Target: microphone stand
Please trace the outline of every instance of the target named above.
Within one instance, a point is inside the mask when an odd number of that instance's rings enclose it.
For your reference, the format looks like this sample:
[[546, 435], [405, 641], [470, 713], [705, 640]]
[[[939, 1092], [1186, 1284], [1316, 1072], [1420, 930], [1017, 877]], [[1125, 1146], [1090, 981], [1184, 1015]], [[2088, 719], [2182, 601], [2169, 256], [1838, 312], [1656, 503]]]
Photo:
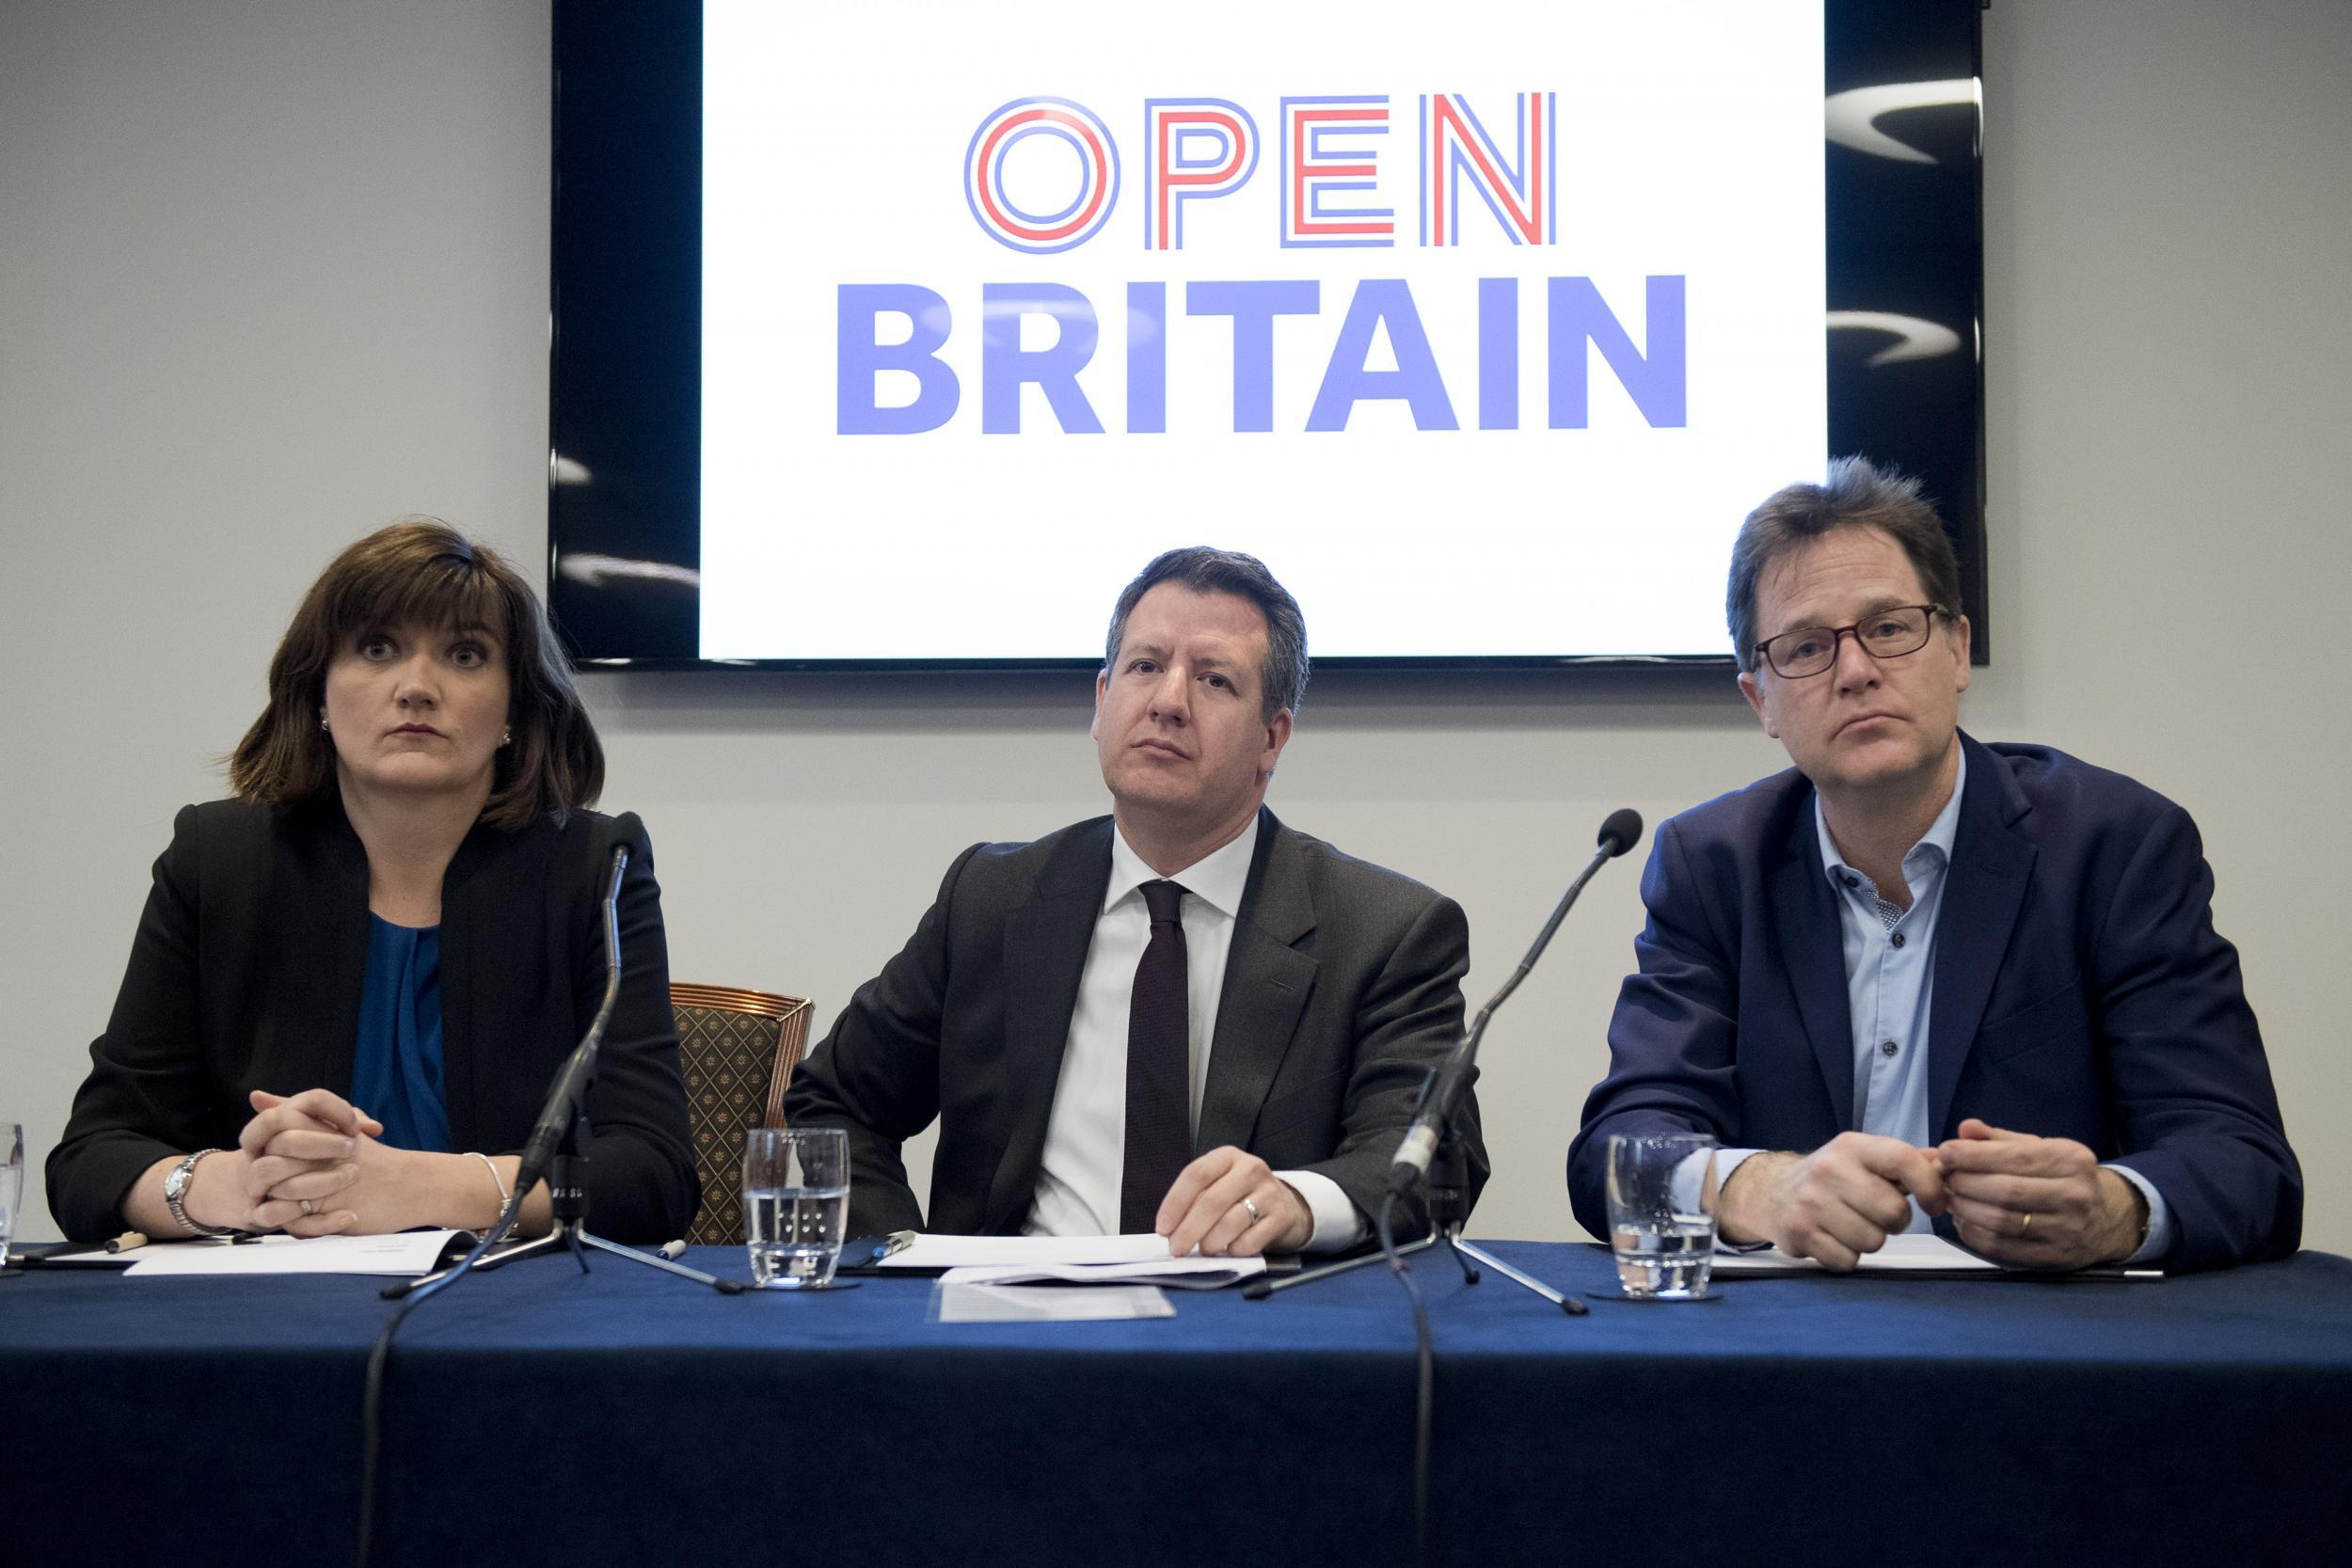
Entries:
[[[1394, 1247], [1394, 1258], [1401, 1259], [1438, 1246], [1445, 1247], [1462, 1272], [1466, 1284], [1476, 1285], [1482, 1277], [1477, 1264], [1483, 1264], [1553, 1302], [1573, 1316], [1588, 1310], [1583, 1304], [1549, 1287], [1460, 1237], [1468, 1216], [1466, 1157], [1450, 1122], [1432, 1157], [1428, 1183], [1429, 1234]], [[1260, 1276], [1243, 1289], [1244, 1299], [1262, 1300], [1279, 1292], [1311, 1284], [1368, 1266], [1391, 1262], [1389, 1253], [1377, 1249], [1281, 1278]]]
[[[1491, 1017], [1531, 972], [1587, 882], [1606, 861], [1626, 852], [1640, 836], [1642, 822], [1637, 813], [1621, 809], [1603, 823], [1597, 851], [1565, 893], [1517, 969], [1481, 1010], [1454, 1054], [1460, 1059], [1434, 1066], [1423, 1080], [1416, 1122], [1403, 1142], [1409, 1150], [1425, 1121], [1434, 1126], [1438, 1137], [1427, 1166], [1429, 1233], [1422, 1239], [1318, 1267], [1279, 1280], [1262, 1277], [1244, 1288], [1245, 1299], [1260, 1300], [1376, 1263], [1387, 1263], [1401, 1274], [1404, 1257], [1443, 1244], [1470, 1285], [1479, 1284], [1481, 1263], [1554, 1304], [1568, 1315], [1583, 1315], [1590, 1309], [1581, 1300], [1556, 1291], [1460, 1237], [1469, 1212], [1465, 1159], [1454, 1126], [1455, 1097], [1466, 1084]], [[1421, 1178], [1402, 1153], [1391, 1172], [1390, 1198], [1402, 1200]], [[1452, 1079], [1443, 1103], [1432, 1103], [1443, 1077]]]
[[[1624, 808], [1609, 816], [1598, 835], [1599, 849], [1566, 891], [1517, 969], [1482, 1009], [1460, 1043], [1424, 1077], [1416, 1116], [1400, 1144], [1375, 1222], [1380, 1250], [1278, 1281], [1260, 1278], [1244, 1289], [1245, 1299], [1259, 1300], [1375, 1262], [1386, 1262], [1411, 1303], [1416, 1346], [1416, 1385], [1413, 1480], [1416, 1562], [1433, 1561], [1433, 1526], [1429, 1501], [1434, 1416], [1434, 1352], [1425, 1302], [1406, 1260], [1406, 1255], [1442, 1243], [1462, 1271], [1466, 1285], [1475, 1286], [1481, 1277], [1475, 1259], [1576, 1317], [1589, 1313], [1586, 1304], [1523, 1273], [1460, 1238], [1469, 1210], [1465, 1158], [1454, 1124], [1455, 1113], [1473, 1075], [1476, 1053], [1493, 1014], [1527, 976], [1582, 889], [1605, 861], [1625, 852], [1639, 837], [1642, 824], [1638, 814]], [[1425, 1181], [1431, 1231], [1425, 1239], [1400, 1246], [1395, 1243], [1391, 1222], [1404, 1201]]]
[[[567, 1247], [585, 1274], [589, 1247], [685, 1277], [731, 1296], [749, 1290], [743, 1281], [723, 1279], [592, 1234], [586, 1227], [589, 1125], [583, 1112], [601, 1039], [616, 1000], [621, 974], [616, 906], [629, 851], [625, 844], [614, 847], [610, 886], [602, 904], [607, 966], [606, 987], [598, 1010], [583, 1037], [561, 1068], [521, 1156], [514, 1189], [494, 1227], [454, 1265], [416, 1279], [396, 1281], [381, 1290], [382, 1299], [397, 1302], [370, 1353], [363, 1382], [359, 1495], [356, 1568], [370, 1568], [381, 1442], [381, 1408], [384, 1376], [393, 1338], [408, 1312], [469, 1272], [485, 1272], [522, 1258]], [[487, 1255], [512, 1231], [526, 1196], [544, 1173], [548, 1180], [554, 1223], [548, 1234], [493, 1258]]]
[[[1567, 1315], [1583, 1315], [1590, 1309], [1581, 1299], [1562, 1293], [1461, 1237], [1468, 1216], [1467, 1161], [1450, 1117], [1432, 1159], [1427, 1184], [1428, 1235], [1394, 1247], [1394, 1260], [1443, 1245], [1462, 1272], [1467, 1286], [1481, 1282], [1480, 1263], [1556, 1305]], [[1372, 1265], [1394, 1263], [1389, 1252], [1375, 1250], [1280, 1278], [1261, 1276], [1243, 1288], [1244, 1299], [1262, 1300], [1279, 1292], [1309, 1285]], [[1434, 1069], [1422, 1086], [1424, 1096], [1437, 1073]]]
[[[383, 1299], [422, 1298], [467, 1272], [486, 1272], [524, 1259], [568, 1247], [584, 1274], [589, 1269], [585, 1249], [593, 1248], [641, 1265], [651, 1266], [730, 1295], [746, 1292], [749, 1286], [684, 1266], [671, 1259], [604, 1239], [587, 1229], [589, 1126], [583, 1111], [603, 1034], [616, 999], [620, 976], [617, 900], [628, 855], [627, 845], [615, 846], [611, 884], [603, 905], [608, 974], [603, 1000], [584, 1037], [561, 1069], [521, 1158], [513, 1193], [495, 1226], [466, 1257], [447, 1269], [384, 1288]], [[544, 1170], [548, 1182], [553, 1222], [548, 1233], [493, 1257], [488, 1255], [513, 1229], [526, 1195]]]
[[[434, 1287], [469, 1266], [473, 1273], [488, 1272], [519, 1260], [568, 1247], [583, 1273], [590, 1272], [585, 1249], [595, 1249], [640, 1264], [657, 1268], [729, 1295], [744, 1293], [749, 1288], [743, 1281], [721, 1278], [663, 1257], [603, 1238], [587, 1229], [588, 1201], [586, 1187], [588, 1124], [583, 1115], [572, 1117], [554, 1156], [548, 1180], [554, 1223], [548, 1233], [495, 1255], [465, 1259], [446, 1270], [386, 1288], [382, 1296], [392, 1300]], [[491, 1238], [485, 1238], [485, 1246], [497, 1244]]]

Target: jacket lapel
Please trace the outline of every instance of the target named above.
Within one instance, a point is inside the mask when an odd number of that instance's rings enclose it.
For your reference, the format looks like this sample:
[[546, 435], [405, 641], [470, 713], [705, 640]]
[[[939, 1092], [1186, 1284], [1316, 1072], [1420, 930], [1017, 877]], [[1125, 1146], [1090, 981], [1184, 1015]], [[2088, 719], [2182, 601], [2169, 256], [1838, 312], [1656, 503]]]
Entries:
[[[476, 1070], [478, 945], [516, 940], [514, 934], [484, 930], [485, 913], [479, 872], [497, 845], [498, 830], [477, 823], [458, 848], [443, 875], [439, 947], [444, 1103], [453, 1148], [464, 1149], [481, 1146], [480, 1129], [492, 1119], [491, 1108], [483, 1102], [487, 1086]], [[601, 915], [602, 884], [594, 890], [599, 911], [592, 927], [596, 933], [596, 971], [602, 973]], [[560, 972], [564, 977], [562, 999], [570, 1002], [569, 977], [580, 972], [578, 954]]]
[[1302, 857], [1295, 836], [1262, 806], [1260, 838], [1232, 939], [1194, 1145], [1195, 1153], [1228, 1144], [1246, 1147], [1287, 1052], [1317, 976], [1317, 962], [1295, 945], [1315, 928], [1315, 917]]
[[1839, 911], [1820, 855], [1814, 793], [1809, 788], [1797, 791], [1798, 805], [1771, 880], [1774, 935], [1781, 949], [1782, 966], [1841, 1131], [1853, 1127], [1854, 1061]]
[[[368, 866], [365, 850], [336, 800], [318, 807], [325, 874], [333, 890], [332, 916], [326, 921], [327, 966], [323, 977], [301, 976], [294, 983], [307, 986], [324, 981], [324, 1037], [316, 1081], [349, 1095], [356, 1069], [357, 1035], [372, 935]], [[264, 1070], [262, 1086], [280, 1094], [298, 1092], [276, 1073], [274, 1061]], [[306, 920], [294, 951], [307, 952], [318, 935]], [[298, 1053], [308, 1043], [284, 1042]]]
[[1111, 820], [1105, 816], [1070, 834], [1040, 877], [1034, 900], [1010, 911], [1005, 922], [1001, 956], [1004, 1002], [1002, 1083], [1037, 1086], [1036, 1091], [1003, 1096], [1009, 1112], [1003, 1150], [991, 1181], [980, 1230], [988, 1235], [1017, 1232], [1034, 1196], [1047, 1127], [1086, 959], [1109, 878]]
[[2030, 808], [2001, 758], [1962, 735], [1968, 768], [1961, 815], [1938, 918], [1930, 1021], [1931, 1134], [1939, 1139], [1953, 1135], [1951, 1116], [1955, 1091], [2010, 940], [2039, 849], [2010, 826]]

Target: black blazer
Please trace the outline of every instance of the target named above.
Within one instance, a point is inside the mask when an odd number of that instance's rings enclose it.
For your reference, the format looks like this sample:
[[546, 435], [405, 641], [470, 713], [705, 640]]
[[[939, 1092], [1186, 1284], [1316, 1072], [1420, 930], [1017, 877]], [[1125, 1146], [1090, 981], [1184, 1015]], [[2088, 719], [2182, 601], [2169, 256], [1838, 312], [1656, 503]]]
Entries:
[[[2298, 1243], [2303, 1196], [2299, 1167], [2285, 1136], [2256, 1020], [2243, 994], [2236, 954], [2211, 924], [2212, 876], [2189, 815], [2142, 784], [2046, 747], [1980, 744], [1963, 735], [1968, 768], [1940, 911], [1930, 1028], [1931, 1136], [1948, 1139], [1966, 1116], [2016, 1131], [2072, 1139], [2147, 1178], [2163, 1195], [2177, 1231], [2166, 1266], [2187, 1271], [2290, 1254]], [[1658, 833], [1642, 888], [1650, 913], [1611, 1024], [1612, 1070], [1590, 1097], [1568, 1164], [1576, 1216], [1596, 1235], [1605, 1234], [1604, 1154], [1609, 1133], [1695, 1129], [1735, 1147], [1808, 1151], [1852, 1125], [1853, 1053], [1838, 911], [1820, 859], [1811, 784], [1793, 768], [1673, 818]]]
[[[52, 1212], [69, 1237], [90, 1240], [122, 1229], [122, 1201], [139, 1175], [160, 1159], [207, 1147], [233, 1148], [254, 1088], [287, 1094], [316, 1086], [349, 1094], [369, 938], [368, 871], [364, 849], [333, 796], [294, 807], [265, 807], [230, 800], [183, 809], [155, 874], [117, 1003], [46, 1173]], [[444, 874], [440, 947], [445, 1094], [455, 1149], [518, 1153], [557, 1068], [576, 1045], [602, 999], [606, 966], [599, 913], [615, 844], [631, 847], [618, 910], [624, 974], [591, 1098], [590, 1226], [618, 1239], [653, 1243], [683, 1235], [699, 1195], [672, 1014], [659, 892], [640, 820], [582, 811], [511, 832], [477, 825]]]
[[[901, 1142], [939, 1119], [928, 1228], [944, 1233], [1016, 1234], [1031, 1210], [1050, 1111], [1084, 965], [1109, 877], [1112, 819], [1101, 816], [1029, 844], [977, 845], [958, 857], [907, 946], [861, 990], [793, 1079], [786, 1103], [790, 1123], [847, 1127], [852, 1152], [851, 1234], [923, 1227], [899, 1155]], [[1373, 1212], [1425, 1073], [1460, 1037], [1469, 937], [1460, 907], [1428, 888], [1287, 829], [1266, 812], [1231, 944], [1194, 1152], [1233, 1144], [1282, 1169], [1315, 1170], [1332, 1179], [1360, 1209]], [[1463, 1124], [1472, 1202], [1489, 1172], [1472, 1097], [1465, 1096]]]

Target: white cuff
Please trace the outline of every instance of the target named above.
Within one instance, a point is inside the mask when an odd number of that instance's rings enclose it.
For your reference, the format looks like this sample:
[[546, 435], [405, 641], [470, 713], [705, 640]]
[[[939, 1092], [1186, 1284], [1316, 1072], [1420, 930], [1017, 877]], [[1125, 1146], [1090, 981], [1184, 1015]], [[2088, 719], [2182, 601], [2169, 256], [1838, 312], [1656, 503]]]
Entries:
[[[1682, 1161], [1673, 1178], [1674, 1199], [1679, 1212], [1689, 1214], [1701, 1213], [1700, 1192], [1706, 1163], [1702, 1155], [1693, 1155]], [[1760, 1150], [1749, 1148], [1718, 1148], [1712, 1150], [1715, 1163], [1716, 1190], [1719, 1196], [1739, 1165]]]
[[2124, 1262], [2128, 1264], [2138, 1264], [2162, 1256], [2169, 1250], [2174, 1239], [2172, 1223], [2168, 1207], [2161, 1194], [2150, 1180], [2128, 1165], [2109, 1163], [2104, 1165], [2127, 1180], [2143, 1196], [2149, 1207], [2149, 1222], [2146, 1240]]
[[1362, 1240], [1368, 1229], [1357, 1208], [1334, 1180], [1321, 1173], [1307, 1171], [1277, 1171], [1272, 1174], [1291, 1187], [1306, 1203], [1312, 1217], [1312, 1230], [1302, 1250], [1309, 1252], [1336, 1252], [1354, 1245]]

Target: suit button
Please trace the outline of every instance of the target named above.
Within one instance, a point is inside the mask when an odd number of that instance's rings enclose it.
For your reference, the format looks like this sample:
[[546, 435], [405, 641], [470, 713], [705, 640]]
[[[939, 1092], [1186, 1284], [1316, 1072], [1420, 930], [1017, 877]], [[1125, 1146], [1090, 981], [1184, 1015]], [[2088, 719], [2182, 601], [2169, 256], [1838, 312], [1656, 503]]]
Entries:
[[1899, 1053], [1899, 1045], [1895, 1040], [1889, 1039], [1883, 1042], [1880, 1048], [1883, 1055], [1892, 1057]]
[[1891, 935], [1890, 942], [1893, 947], [1899, 950], [1905, 946], [1907, 939], [1904, 933], [1898, 931]]

